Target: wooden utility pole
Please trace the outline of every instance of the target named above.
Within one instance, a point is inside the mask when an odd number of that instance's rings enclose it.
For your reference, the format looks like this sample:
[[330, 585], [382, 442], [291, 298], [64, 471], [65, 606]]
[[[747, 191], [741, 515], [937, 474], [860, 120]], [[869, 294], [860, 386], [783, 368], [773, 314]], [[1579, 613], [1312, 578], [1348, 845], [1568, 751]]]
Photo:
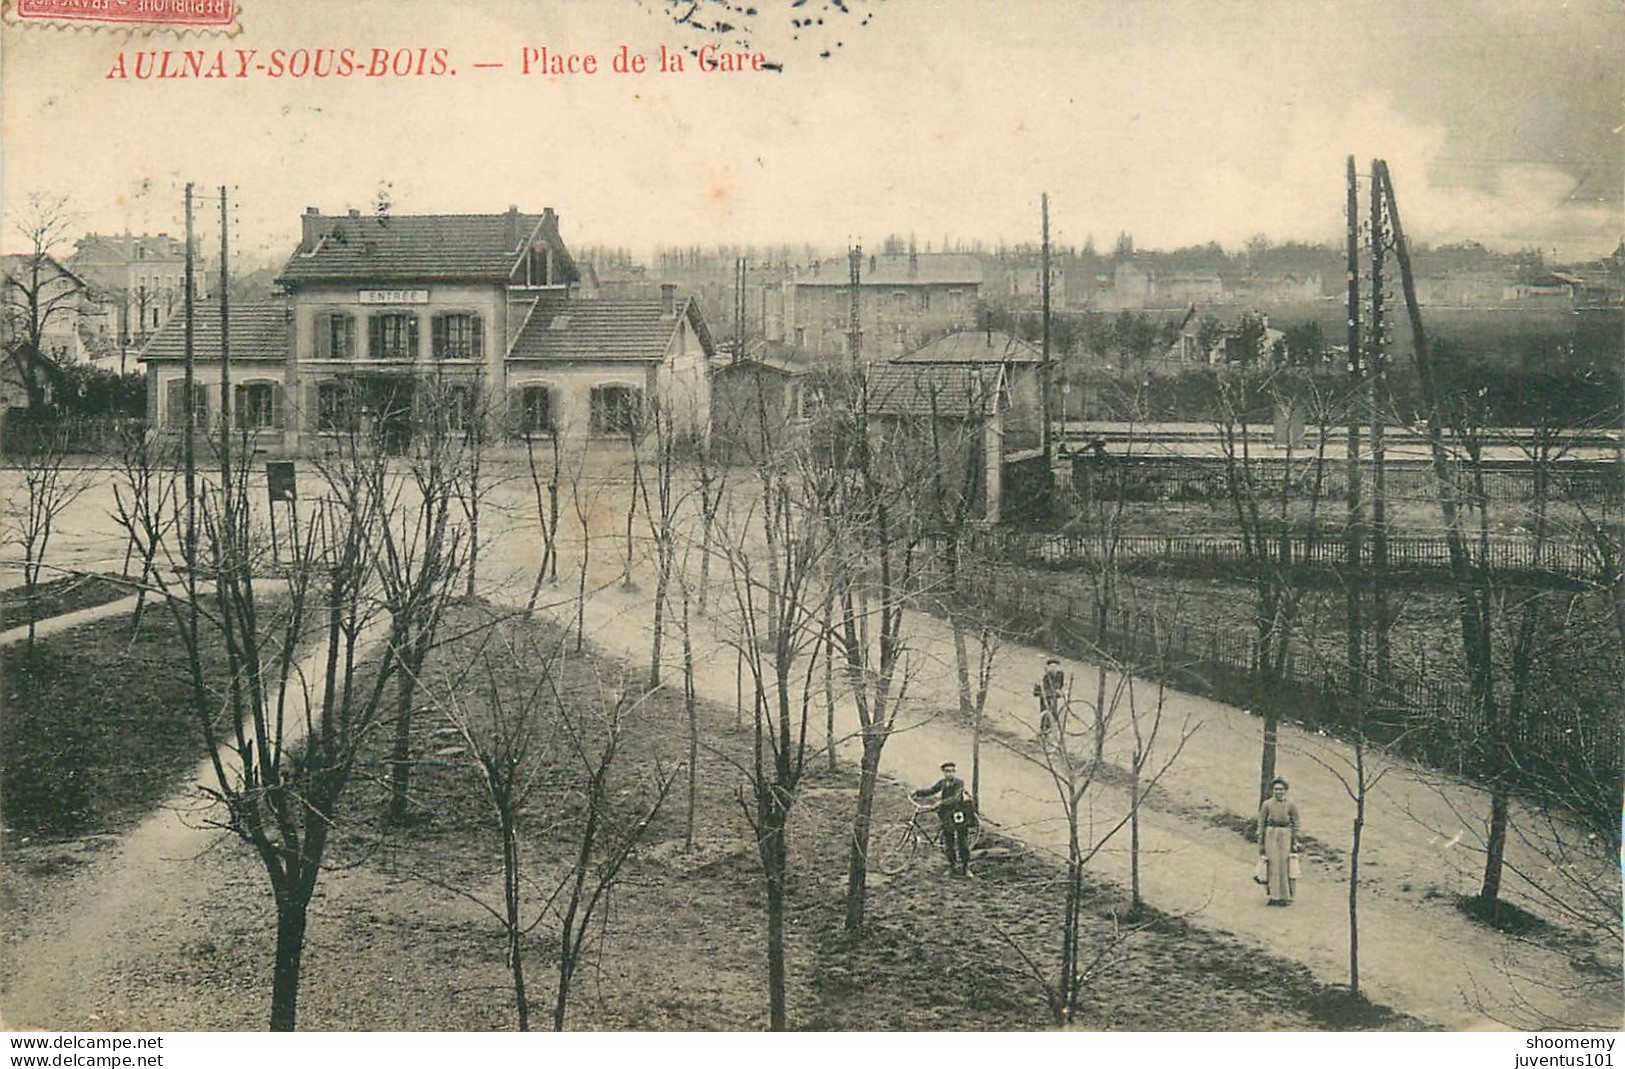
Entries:
[[855, 373], [861, 366], [860, 285], [862, 258], [861, 245], [854, 245], [849, 253], [849, 269], [850, 291], [848, 335], [851, 366]]
[[1358, 180], [1354, 157], [1347, 157], [1347, 355], [1349, 377], [1347, 435], [1348, 460], [1347, 469], [1347, 633], [1348, 687], [1354, 708], [1359, 709], [1363, 691], [1362, 594], [1363, 518], [1362, 514], [1359, 404], [1361, 379], [1360, 289]]
[[747, 262], [744, 257], [738, 257], [735, 264], [735, 334], [734, 359], [737, 363], [745, 358], [746, 348], [744, 335], [746, 302], [745, 293]]
[[1387, 544], [1384, 455], [1385, 393], [1385, 264], [1387, 233], [1382, 192], [1376, 177], [1380, 169], [1380, 161], [1373, 160], [1370, 196], [1371, 319], [1367, 334], [1368, 347], [1367, 380], [1369, 384], [1370, 426], [1370, 450], [1372, 463], [1370, 585], [1373, 614], [1375, 671], [1374, 678], [1379, 685], [1386, 684], [1390, 674], [1389, 621], [1386, 586]]
[[[1494, 692], [1490, 591], [1481, 577], [1476, 577], [1464, 534], [1461, 509], [1456, 500], [1452, 465], [1445, 442], [1438, 372], [1426, 338], [1397, 201], [1385, 162], [1378, 161], [1374, 181], [1385, 199], [1408, 319], [1412, 330], [1414, 358], [1427, 419], [1427, 433], [1461, 620], [1462, 637], [1473, 704], [1488, 736], [1486, 741], [1490, 753], [1499, 753], [1506, 731]], [[1485, 845], [1485, 869], [1478, 904], [1493, 921], [1498, 915], [1509, 815], [1510, 798], [1504, 774], [1498, 769], [1491, 783], [1491, 818]]]
[[220, 254], [221, 258], [219, 287], [221, 369], [221, 418], [222, 424], [221, 445], [222, 494], [229, 494], [231, 489], [230, 442], [233, 425], [233, 401], [230, 369], [228, 272], [229, 258], [227, 189], [223, 184], [220, 188]]
[[1051, 351], [1051, 280], [1049, 214], [1049, 201], [1047, 193], [1041, 195], [1042, 253], [1042, 312], [1041, 443], [1046, 479], [1052, 479], [1053, 450], [1051, 424], [1051, 392], [1052, 374]]
[[195, 607], [195, 579], [197, 558], [195, 433], [196, 429], [194, 332], [195, 328], [194, 290], [195, 282], [193, 208], [193, 182], [185, 185], [184, 325], [183, 424], [184, 435], [183, 446], [184, 483], [186, 499], [186, 526], [184, 534], [184, 555], [188, 573], [188, 592]]

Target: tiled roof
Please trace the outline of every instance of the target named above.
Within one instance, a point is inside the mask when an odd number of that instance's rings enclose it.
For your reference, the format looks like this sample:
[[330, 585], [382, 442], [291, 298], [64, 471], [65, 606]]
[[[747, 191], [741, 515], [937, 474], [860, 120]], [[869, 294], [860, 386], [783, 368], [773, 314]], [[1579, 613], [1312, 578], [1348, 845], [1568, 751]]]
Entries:
[[506, 355], [512, 360], [541, 360], [557, 362], [639, 361], [650, 362], [663, 360], [680, 318], [686, 318], [709, 356], [714, 346], [692, 299], [683, 299], [678, 305], [678, 317], [663, 315], [661, 298], [644, 299], [561, 299], [538, 302]]
[[91, 234], [75, 242], [75, 251], [70, 258], [76, 264], [106, 265], [113, 266], [136, 265], [146, 261], [173, 262], [184, 259], [185, 250], [183, 242], [166, 234], [152, 235], [109, 235]]
[[[21, 279], [31, 274], [35, 260], [35, 253], [12, 253], [0, 256], [0, 274], [7, 278], [15, 277]], [[82, 287], [89, 287], [84, 278], [50, 254], [41, 254], [39, 260], [42, 267], [47, 265], [57, 272], [58, 277], [71, 279]]]
[[994, 409], [1003, 370], [982, 369], [974, 365], [916, 365], [884, 364], [868, 368], [868, 411], [873, 414], [903, 417], [928, 417], [963, 418], [990, 414]]
[[[498, 214], [365, 216], [301, 216], [303, 223], [317, 235], [314, 250], [297, 249], [284, 268], [279, 280], [292, 284], [329, 279], [465, 279], [506, 280], [521, 258], [520, 250], [547, 216], [514, 212]], [[576, 279], [576, 268], [559, 242], [554, 249], [564, 258], [563, 273], [568, 281]]]
[[[980, 261], [972, 255], [925, 253], [912, 257], [906, 253], [862, 257], [860, 269], [860, 286], [888, 286], [960, 284], [970, 286], [980, 285], [984, 277]], [[846, 258], [819, 263], [816, 274], [803, 271], [796, 279], [797, 286], [822, 287], [847, 287], [850, 282], [850, 270]]]
[[759, 370], [769, 370], [791, 377], [807, 374], [812, 368], [793, 346], [781, 341], [758, 340], [749, 345], [742, 360], [734, 360], [731, 349], [725, 348], [712, 369], [713, 374], [722, 374], [740, 371]]
[[[287, 302], [280, 300], [235, 304], [229, 309], [231, 359], [284, 360], [288, 355], [291, 329]], [[199, 302], [194, 309], [194, 358], [198, 361], [218, 361], [220, 356], [220, 317], [218, 304], [212, 302]], [[185, 355], [185, 332], [184, 315], [178, 312], [169, 318], [140, 353], [143, 360], [183, 360]]]
[[1007, 363], [1039, 363], [1043, 360], [1041, 350], [1005, 332], [982, 330], [967, 331], [951, 333], [894, 358], [893, 363], [990, 364]]

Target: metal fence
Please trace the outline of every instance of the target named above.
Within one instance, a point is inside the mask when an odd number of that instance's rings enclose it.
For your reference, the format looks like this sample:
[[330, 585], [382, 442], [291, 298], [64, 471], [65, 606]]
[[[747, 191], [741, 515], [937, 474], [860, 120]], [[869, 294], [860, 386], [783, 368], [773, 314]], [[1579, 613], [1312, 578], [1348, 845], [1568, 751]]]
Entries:
[[[974, 532], [970, 547], [982, 556], [1054, 566], [1099, 564], [1109, 559], [1125, 564], [1161, 561], [1185, 566], [1247, 564], [1246, 545], [1238, 535], [1099, 535], [987, 530]], [[1511, 535], [1491, 535], [1487, 539], [1469, 538], [1469, 548], [1475, 563], [1506, 572], [1548, 573], [1589, 581], [1599, 577], [1604, 567], [1594, 545], [1576, 540], [1549, 540], [1539, 547], [1533, 538]], [[1348, 545], [1340, 536], [1292, 535], [1271, 539], [1266, 551], [1272, 564], [1310, 564], [1340, 566], [1348, 563]], [[1390, 536], [1387, 541], [1387, 565], [1392, 568], [1447, 568], [1450, 562], [1448, 541], [1442, 537]]]
[[[1091, 456], [1073, 457], [1071, 476], [1073, 488], [1083, 495], [1131, 501], [1212, 502], [1226, 499], [1228, 475], [1224, 459], [1215, 457]], [[1342, 499], [1346, 494], [1347, 461], [1330, 455], [1317, 465], [1312, 457], [1296, 457], [1290, 464], [1278, 457], [1251, 458], [1246, 471], [1256, 494], [1265, 497], [1289, 496], [1302, 500], [1317, 492], [1322, 500]], [[1590, 504], [1618, 504], [1625, 500], [1625, 471], [1616, 460], [1561, 460], [1548, 465], [1549, 493], [1556, 498]], [[1483, 492], [1488, 501], [1501, 503], [1533, 500], [1536, 465], [1526, 460], [1483, 462]], [[1437, 493], [1436, 477], [1430, 462], [1390, 460], [1384, 467], [1385, 493], [1394, 500], [1434, 500]], [[1461, 466], [1455, 491], [1459, 499], [1467, 499], [1469, 471]], [[1366, 486], [1371, 486], [1372, 468], [1368, 460], [1362, 466]]]
[[22, 457], [48, 452], [60, 454], [119, 456], [131, 435], [141, 433], [145, 421], [138, 417], [99, 416], [95, 417], [65, 417], [52, 413], [39, 415], [23, 410], [13, 410], [0, 419], [0, 453], [7, 457]]

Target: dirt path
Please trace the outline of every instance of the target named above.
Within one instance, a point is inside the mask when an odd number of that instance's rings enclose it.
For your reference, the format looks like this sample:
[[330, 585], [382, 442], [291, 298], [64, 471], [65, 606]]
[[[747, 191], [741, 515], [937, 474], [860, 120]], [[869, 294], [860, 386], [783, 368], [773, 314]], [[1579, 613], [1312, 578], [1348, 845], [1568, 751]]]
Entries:
[[[188, 784], [106, 852], [94, 858], [66, 887], [46, 916], [36, 917], [27, 938], [13, 943], [0, 992], [0, 1029], [119, 1029], [141, 1026], [127, 1022], [120, 994], [163, 978], [145, 974], [161, 947], [194, 946], [210, 952], [218, 931], [210, 922], [210, 898], [228, 866], [216, 852], [243, 850], [216, 822], [223, 814], [204, 792], [215, 781], [212, 761], [200, 762]], [[303, 694], [296, 688], [289, 696], [286, 713], [291, 742], [303, 720]], [[326, 651], [318, 649], [307, 655], [300, 668], [305, 678], [320, 679]], [[178, 1006], [168, 1021], [197, 1021], [197, 1013]], [[363, 642], [375, 640], [381, 632], [377, 625], [363, 633]], [[85, 612], [117, 611], [118, 603]]]
[[[1362, 861], [1360, 919], [1362, 989], [1373, 999], [1452, 1030], [1531, 1024], [1533, 1017], [1617, 1029], [1622, 1018], [1617, 983], [1583, 976], [1565, 951], [1522, 945], [1472, 923], [1454, 908], [1454, 895], [1476, 890], [1477, 855], [1467, 823], [1489, 808], [1478, 790], [1408, 766], [1395, 766], [1369, 801]], [[1243, 711], [1171, 691], [1166, 695], [1165, 733], [1187, 723], [1196, 730], [1164, 782], [1156, 808], [1142, 811], [1142, 880], [1146, 900], [1212, 929], [1233, 932], [1270, 952], [1303, 962], [1326, 984], [1348, 982], [1347, 846], [1353, 807], [1338, 780], [1307, 755], [1333, 763], [1349, 755], [1348, 747], [1289, 727], [1282, 730], [1280, 766], [1304, 815], [1305, 831], [1329, 848], [1308, 856], [1296, 903], [1289, 909], [1269, 909], [1250, 877], [1256, 848], [1216, 817], [1250, 812], [1256, 789], [1260, 723]], [[991, 725], [1010, 741], [982, 747], [983, 807], [1002, 830], [1030, 845], [1064, 853], [1065, 826], [1049, 775], [1031, 759], [1030, 691], [1045, 656], [1034, 648], [1010, 647], [1002, 652], [989, 705]], [[943, 759], [969, 766], [969, 733], [936, 710], [956, 708], [951, 635], [944, 623], [916, 614], [909, 625], [913, 669], [903, 727], [887, 746], [882, 770], [909, 784], [929, 782]], [[648, 658], [651, 630], [648, 595], [611, 588], [592, 599], [587, 614], [588, 637], [602, 648], [638, 661]], [[725, 706], [736, 701], [735, 655], [704, 620], [695, 625], [700, 696]], [[1127, 791], [1103, 786], [1094, 795], [1088, 821], [1105, 828], [1128, 811]], [[1096, 874], [1127, 884], [1129, 860], [1125, 833], [1090, 863]], [[855, 711], [843, 701], [836, 736], [856, 730]], [[1108, 757], [1123, 763], [1126, 731], [1108, 745]], [[1089, 665], [1066, 664], [1079, 681], [1094, 679]], [[678, 638], [671, 635], [665, 660], [678, 661]], [[1139, 682], [1142, 701], [1155, 689]]]
[[[156, 956], [152, 948], [175, 945], [200, 937], [191, 921], [210, 894], [212, 881], [204, 876], [208, 852], [221, 846], [226, 834], [205, 824], [208, 814], [195, 787], [148, 818], [107, 853], [91, 861], [24, 941], [14, 944], [14, 959], [7, 963], [1, 1029], [118, 1029], [124, 1026], [116, 994], [140, 984], [142, 964]], [[213, 770], [200, 764], [199, 779]]]
[[[1453, 906], [1453, 896], [1476, 889], [1475, 828], [1488, 806], [1472, 787], [1401, 766], [1383, 781], [1371, 803], [1362, 862], [1362, 985], [1372, 998], [1450, 1029], [1490, 1027], [1514, 1019], [1525, 996], [1549, 1019], [1613, 1028], [1622, 1025], [1618, 976], [1571, 991], [1584, 977], [1563, 950], [1523, 946], [1468, 922]], [[1218, 818], [1250, 818], [1256, 793], [1259, 722], [1238, 710], [1178, 693], [1167, 696], [1168, 718], [1201, 726], [1162, 785], [1163, 796], [1144, 815], [1142, 881], [1148, 901], [1211, 929], [1229, 931], [1272, 953], [1303, 962], [1327, 984], [1347, 981], [1347, 878], [1343, 862], [1352, 810], [1340, 784], [1307, 755], [1340, 760], [1346, 747], [1290, 728], [1283, 729], [1281, 768], [1304, 815], [1305, 831], [1329, 849], [1308, 859], [1297, 902], [1288, 910], [1268, 909], [1249, 879], [1255, 848]], [[210, 863], [223, 834], [204, 825], [189, 791], [150, 818], [76, 878], [6, 968], [9, 984], [0, 999], [6, 1027], [119, 1027], [117, 1009], [106, 1013], [106, 990], [139, 978], [150, 947], [191, 939], [220, 867]], [[1029, 692], [1044, 659], [1039, 650], [1011, 646], [1002, 652], [989, 705], [991, 726], [1012, 743], [983, 746], [983, 807], [1005, 832], [1037, 848], [1059, 849], [1066, 834], [1047, 774], [1030, 760]], [[938, 621], [915, 615], [909, 625], [913, 668], [904, 727], [887, 745], [884, 770], [906, 783], [926, 783], [944, 758], [969, 762], [969, 733], [938, 711], [956, 707], [950, 635]], [[520, 501], [507, 517], [486, 517], [499, 542], [482, 559], [482, 588], [499, 602], [523, 604], [540, 550]], [[586, 611], [588, 636], [607, 652], [646, 661], [650, 635], [648, 594], [610, 588], [595, 594]], [[735, 656], [705, 620], [696, 620], [700, 695], [725, 707], [735, 702]], [[1097, 874], [1127, 882], [1126, 843], [1115, 843], [1091, 863]], [[1102, 786], [1090, 817], [1100, 827], [1126, 810], [1123, 791]], [[617, 548], [605, 537], [595, 547], [594, 585], [614, 578]], [[836, 735], [855, 729], [855, 713], [843, 702]], [[566, 574], [564, 590], [549, 590], [562, 618], [572, 580]], [[1079, 680], [1091, 679], [1089, 665], [1066, 665]], [[675, 665], [681, 650], [672, 633], [666, 659]], [[1108, 751], [1121, 762], [1124, 739], [1118, 737]], [[1528, 890], [1514, 885], [1508, 895], [1528, 900]], [[1539, 868], [1534, 858], [1521, 856], [1517, 864]], [[1597, 879], [1618, 881], [1611, 869]], [[96, 554], [94, 539], [81, 551]]]

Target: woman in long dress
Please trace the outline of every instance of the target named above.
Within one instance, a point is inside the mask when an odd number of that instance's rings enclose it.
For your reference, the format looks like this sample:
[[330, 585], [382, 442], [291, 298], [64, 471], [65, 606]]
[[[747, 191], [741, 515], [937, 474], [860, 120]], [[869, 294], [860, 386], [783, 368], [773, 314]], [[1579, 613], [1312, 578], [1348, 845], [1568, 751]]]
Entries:
[[1258, 822], [1259, 855], [1267, 861], [1267, 881], [1268, 905], [1290, 905], [1295, 888], [1290, 869], [1290, 858], [1298, 850], [1300, 821], [1297, 806], [1285, 798], [1289, 787], [1285, 779], [1277, 778], [1272, 783], [1272, 797], [1265, 799], [1260, 807]]

